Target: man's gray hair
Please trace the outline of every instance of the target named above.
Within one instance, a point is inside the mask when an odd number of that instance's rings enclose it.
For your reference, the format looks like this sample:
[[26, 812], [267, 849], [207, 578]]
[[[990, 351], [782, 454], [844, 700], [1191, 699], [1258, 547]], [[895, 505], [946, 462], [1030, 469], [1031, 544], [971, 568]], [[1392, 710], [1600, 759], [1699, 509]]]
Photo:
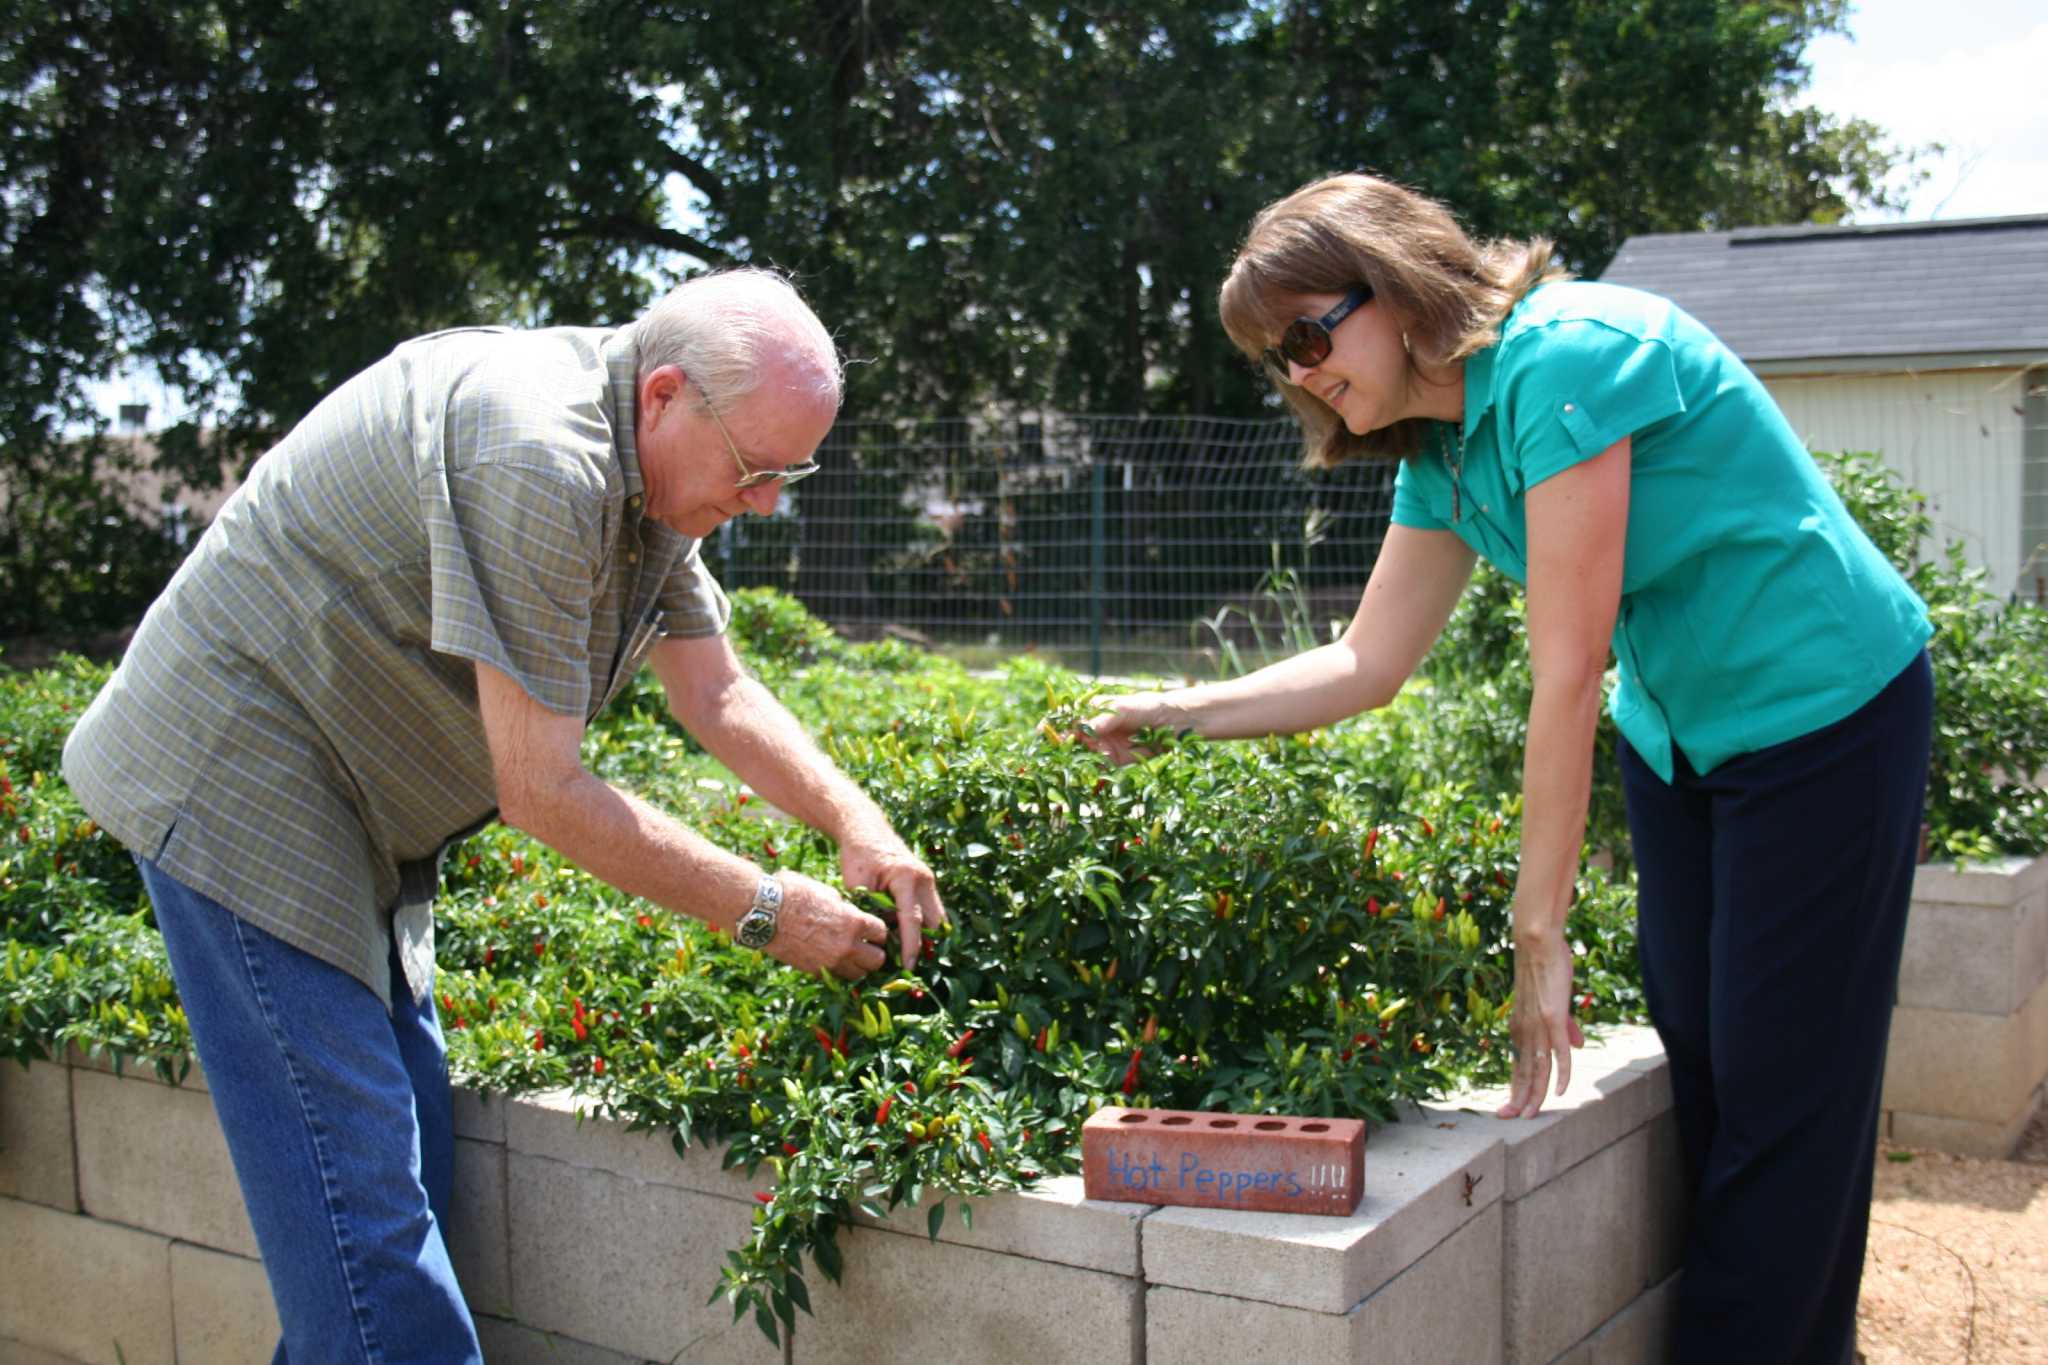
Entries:
[[696, 277], [672, 289], [644, 313], [636, 326], [641, 373], [676, 364], [697, 388], [700, 400], [722, 414], [759, 387], [772, 359], [786, 363], [797, 391], [829, 398], [836, 408], [843, 394], [843, 366], [831, 336], [788, 279], [771, 270], [744, 266]]

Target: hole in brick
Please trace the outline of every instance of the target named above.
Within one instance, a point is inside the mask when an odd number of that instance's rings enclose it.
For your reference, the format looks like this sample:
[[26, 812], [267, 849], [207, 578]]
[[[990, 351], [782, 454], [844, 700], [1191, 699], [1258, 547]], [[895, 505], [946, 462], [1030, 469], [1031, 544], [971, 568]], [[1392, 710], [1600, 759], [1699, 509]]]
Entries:
[[1285, 1128], [1287, 1124], [1278, 1120], [1265, 1120], [1252, 1125], [1256, 1131], [1277, 1131]]
[[1224, 1129], [1234, 1128], [1236, 1125], [1236, 1121], [1232, 1119], [1212, 1119], [1208, 1126], [1213, 1128]]
[[1144, 1122], [1148, 1116], [1141, 1112], [1132, 1112], [1119, 1116], [1117, 1122], [1125, 1124], [1132, 1124]]
[[1322, 1123], [1309, 1123], [1303, 1125], [1301, 1131], [1307, 1133], [1317, 1133], [1329, 1131], [1329, 1125]]
[[1161, 1120], [1162, 1126], [1181, 1126], [1190, 1124], [1192, 1120], [1185, 1115], [1168, 1116]]

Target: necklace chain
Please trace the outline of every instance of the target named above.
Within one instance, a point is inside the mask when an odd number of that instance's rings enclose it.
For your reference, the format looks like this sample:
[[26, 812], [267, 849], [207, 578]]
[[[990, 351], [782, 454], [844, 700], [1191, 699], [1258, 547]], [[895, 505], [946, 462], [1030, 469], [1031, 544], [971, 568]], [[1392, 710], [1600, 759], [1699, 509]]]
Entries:
[[1450, 432], [1443, 442], [1443, 455], [1453, 477], [1453, 523], [1462, 520], [1461, 498], [1462, 466], [1464, 451], [1464, 442], [1462, 423], [1450, 423]]

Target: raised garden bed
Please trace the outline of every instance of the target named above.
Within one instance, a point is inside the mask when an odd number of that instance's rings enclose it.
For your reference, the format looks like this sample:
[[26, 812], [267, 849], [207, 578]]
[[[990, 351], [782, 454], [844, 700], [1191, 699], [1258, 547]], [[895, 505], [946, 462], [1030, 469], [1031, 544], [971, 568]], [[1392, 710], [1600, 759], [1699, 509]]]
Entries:
[[[1649, 1030], [1621, 1027], [1579, 1054], [1572, 1091], [1537, 1121], [1497, 1121], [1488, 1091], [1414, 1107], [1368, 1140], [1364, 1199], [1350, 1218], [1167, 1208], [1083, 1200], [1078, 1176], [976, 1202], [972, 1230], [951, 1219], [933, 1242], [916, 1210], [848, 1229], [844, 1282], [818, 1279], [787, 1355], [710, 1297], [726, 1248], [746, 1238], [757, 1184], [699, 1151], [679, 1161], [665, 1136], [581, 1116], [566, 1092], [506, 1100], [461, 1093], [452, 1252], [493, 1362], [1034, 1360], [1042, 1363], [1437, 1359], [1476, 1363], [1650, 1359], [1663, 1329], [1682, 1216], [1666, 1066]], [[9, 1359], [95, 1362], [260, 1362], [274, 1345], [274, 1320], [229, 1162], [199, 1075], [180, 1086], [79, 1056], [0, 1074], [0, 1341]]]

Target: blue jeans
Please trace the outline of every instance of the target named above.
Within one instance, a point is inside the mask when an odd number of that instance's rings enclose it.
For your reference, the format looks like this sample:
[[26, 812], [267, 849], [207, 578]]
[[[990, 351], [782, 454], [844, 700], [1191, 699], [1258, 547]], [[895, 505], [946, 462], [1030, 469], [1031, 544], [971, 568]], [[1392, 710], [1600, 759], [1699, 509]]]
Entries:
[[1678, 1295], [1673, 1359], [1681, 1365], [1847, 1365], [1853, 1358], [1887, 1043], [1928, 777], [1933, 682], [1925, 652], [1852, 716], [1806, 736], [1730, 760], [1702, 776], [1678, 753], [1675, 780], [1667, 785], [1623, 742], [1621, 768], [1638, 868], [1639, 940], [1647, 1003], [1669, 1058], [1675, 1112], [1693, 1209]]
[[481, 1362], [478, 1340], [443, 1241], [452, 1173], [453, 1141], [445, 1048], [430, 999], [415, 1006], [394, 955], [390, 964], [396, 1008], [388, 1014], [376, 994], [349, 975], [265, 933], [138, 857], [263, 1258], [283, 1329], [276, 1362]]

